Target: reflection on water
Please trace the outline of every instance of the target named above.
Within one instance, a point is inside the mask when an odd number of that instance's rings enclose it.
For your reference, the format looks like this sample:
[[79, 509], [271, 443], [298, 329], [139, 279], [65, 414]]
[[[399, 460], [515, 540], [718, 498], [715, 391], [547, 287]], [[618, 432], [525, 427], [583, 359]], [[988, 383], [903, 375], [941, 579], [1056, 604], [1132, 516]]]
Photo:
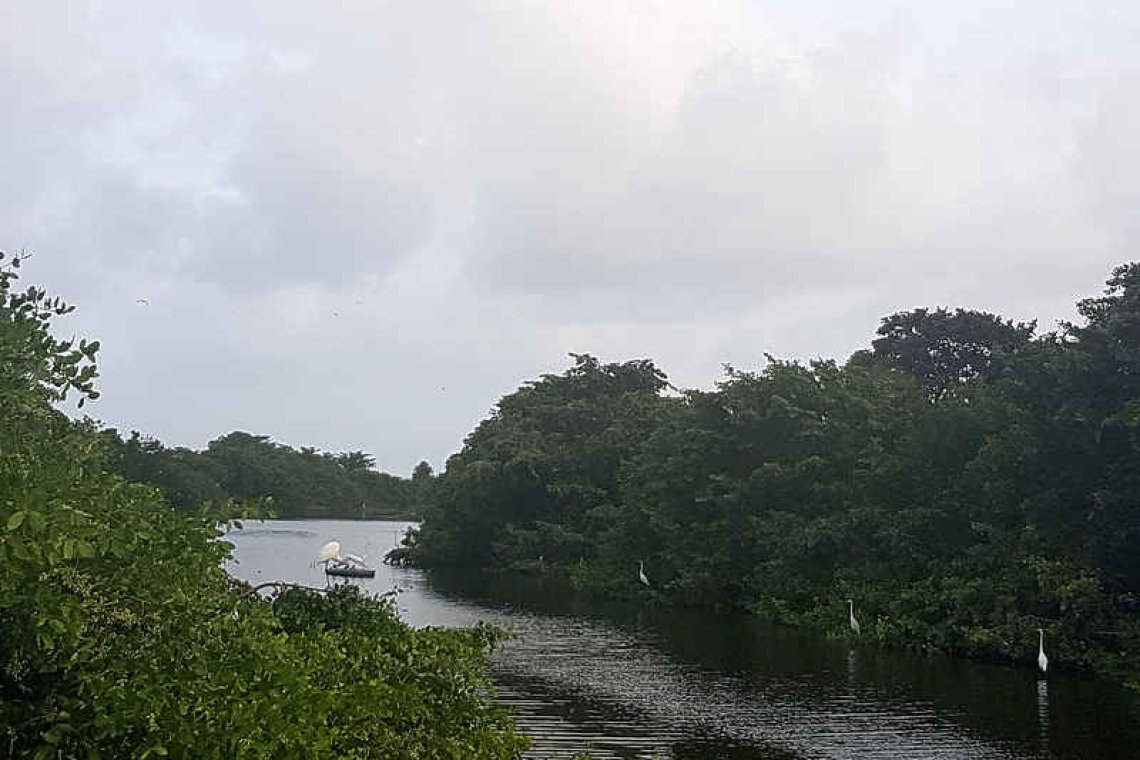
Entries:
[[292, 536], [306, 538], [313, 538], [318, 535], [315, 531], [295, 528], [276, 528], [259, 522], [252, 524], [248, 527], [243, 528], [242, 534], [246, 537], [253, 537], [266, 535], [273, 536]]
[[343, 552], [363, 553], [378, 570], [376, 578], [361, 582], [376, 593], [399, 587], [398, 608], [412, 625], [469, 625], [481, 620], [505, 626], [516, 635], [495, 654], [492, 671], [502, 701], [516, 709], [518, 727], [537, 741], [528, 758], [568, 757], [586, 748], [597, 758], [675, 758], [679, 760], [781, 760], [793, 758], [1140, 758], [1140, 713], [1135, 698], [1109, 685], [1055, 676], [1036, 682], [1033, 672], [824, 641], [795, 630], [770, 626], [749, 617], [665, 609], [647, 604], [600, 603], [534, 579], [487, 578], [468, 573], [432, 573], [378, 565], [381, 557], [407, 523], [330, 521], [253, 523], [231, 537], [238, 563], [229, 569], [240, 578], [324, 584], [322, 572], [307, 565], [322, 542], [339, 539]]

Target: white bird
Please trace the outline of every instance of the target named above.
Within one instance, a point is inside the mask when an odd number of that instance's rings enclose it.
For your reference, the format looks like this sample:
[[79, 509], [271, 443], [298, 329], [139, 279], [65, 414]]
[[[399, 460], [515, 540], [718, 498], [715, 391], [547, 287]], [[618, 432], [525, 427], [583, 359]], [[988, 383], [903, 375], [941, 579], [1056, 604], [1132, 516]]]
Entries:
[[849, 598], [849, 623], [852, 630], [856, 636], [861, 636], [861, 631], [859, 623], [854, 615], [853, 600]]
[[650, 586], [649, 580], [644, 572], [643, 561], [639, 561], [639, 569], [638, 578], [641, 583], [646, 586]]
[[332, 561], [338, 561], [341, 559], [340, 554], [340, 545], [338, 541], [330, 541], [321, 547], [317, 556], [310, 566], [314, 567], [319, 564], [327, 564]]
[[1048, 659], [1043, 648], [1043, 638], [1044, 634], [1043, 629], [1038, 628], [1039, 638], [1039, 650], [1037, 662], [1039, 668], [1043, 673], [1047, 671], [1048, 663]]

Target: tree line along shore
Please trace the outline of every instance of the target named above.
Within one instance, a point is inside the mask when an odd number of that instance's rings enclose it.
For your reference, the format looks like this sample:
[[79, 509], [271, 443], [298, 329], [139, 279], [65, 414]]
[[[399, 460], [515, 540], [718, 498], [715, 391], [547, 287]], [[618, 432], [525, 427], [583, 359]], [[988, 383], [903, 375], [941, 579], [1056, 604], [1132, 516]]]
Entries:
[[[583, 589], [606, 595], [739, 610], [841, 636], [849, 635], [848, 598], [861, 616], [861, 638], [899, 646], [1034, 666], [1042, 628], [1054, 667], [1094, 672], [1140, 688], [1140, 264], [1115, 268], [1103, 293], [1077, 303], [1078, 320], [1047, 332], [988, 313], [963, 309], [916, 309], [884, 317], [867, 347], [844, 361], [793, 362], [770, 357], [761, 372], [727, 367], [713, 390], [677, 390], [651, 360], [604, 363], [589, 355], [575, 355], [568, 371], [540, 376], [503, 397], [434, 481], [421, 527], [390, 560], [427, 567], [449, 565], [561, 575]], [[639, 561], [651, 586], [639, 582]]]
[[161, 489], [167, 501], [178, 509], [192, 509], [205, 502], [226, 500], [263, 501], [277, 518], [417, 519], [421, 515], [434, 473], [428, 462], [420, 462], [409, 479], [376, 470], [376, 459], [362, 450], [331, 454], [311, 447], [296, 448], [272, 440], [269, 436], [235, 431], [211, 441], [204, 450], [165, 446], [160, 440], [132, 431], [126, 438], [115, 428], [100, 430], [109, 467], [130, 481], [149, 484]]

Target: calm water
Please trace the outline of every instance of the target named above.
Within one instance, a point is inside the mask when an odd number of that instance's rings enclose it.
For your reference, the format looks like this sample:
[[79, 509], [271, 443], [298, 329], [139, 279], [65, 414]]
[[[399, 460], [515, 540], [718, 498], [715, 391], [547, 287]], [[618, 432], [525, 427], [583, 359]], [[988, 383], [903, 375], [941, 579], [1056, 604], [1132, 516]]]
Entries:
[[651, 605], [597, 603], [534, 580], [489, 579], [471, 574], [431, 573], [380, 565], [383, 554], [396, 543], [408, 523], [344, 521], [275, 521], [249, 524], [228, 538], [236, 545], [232, 574], [250, 581], [282, 580], [323, 586], [323, 572], [307, 565], [324, 541], [339, 539], [343, 552], [363, 554], [378, 571], [375, 580], [358, 581], [377, 593], [399, 587], [398, 608], [409, 624], [463, 626], [482, 621], [503, 625], [516, 635], [494, 655], [493, 672], [500, 699], [514, 707], [519, 728], [537, 741], [528, 758], [556, 758], [586, 749], [597, 758], [673, 758], [677, 760], [788, 760], [794, 758], [880, 758], [1093, 759], [1140, 758], [1140, 699], [1109, 684], [1056, 675], [1043, 680], [1033, 671], [896, 653], [823, 640], [802, 632], [766, 625], [747, 617], [662, 609]]

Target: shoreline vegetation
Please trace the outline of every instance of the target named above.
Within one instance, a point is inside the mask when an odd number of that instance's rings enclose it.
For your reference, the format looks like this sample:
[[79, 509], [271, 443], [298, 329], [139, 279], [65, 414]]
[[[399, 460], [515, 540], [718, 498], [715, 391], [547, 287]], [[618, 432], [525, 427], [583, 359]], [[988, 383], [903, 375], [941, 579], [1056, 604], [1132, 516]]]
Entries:
[[279, 518], [366, 519], [414, 519], [422, 513], [424, 497], [434, 473], [428, 462], [420, 462], [409, 479], [378, 471], [374, 457], [362, 451], [338, 453], [323, 452], [311, 447], [296, 448], [271, 440], [269, 436], [235, 431], [209, 442], [204, 450], [165, 447], [159, 440], [133, 431], [125, 439], [116, 428], [102, 429], [98, 435], [107, 449], [107, 466], [127, 480], [158, 487], [172, 506], [188, 510], [206, 502], [237, 501], [261, 501]]
[[508, 711], [492, 701], [486, 667], [488, 654], [503, 633], [485, 626], [459, 630], [411, 628], [399, 620], [389, 599], [366, 596], [351, 584], [320, 593], [286, 588], [266, 599], [229, 578], [221, 566], [233, 548], [221, 535], [245, 510], [231, 500], [174, 507], [160, 489], [127, 480], [116, 472], [113, 446], [91, 420], [73, 421], [55, 407], [69, 398], [94, 399], [98, 342], [55, 340], [50, 323], [72, 309], [38, 288], [14, 289], [21, 259], [0, 257], [0, 550], [0, 756], [15, 758], [337, 758], [506, 760], [517, 757], [528, 741], [514, 731]]
[[[502, 398], [430, 484], [422, 524], [385, 561], [424, 567], [453, 566], [556, 575], [593, 594], [741, 611], [839, 636], [855, 636], [847, 600], [853, 600], [862, 639], [899, 647], [1036, 667], [1039, 628], [1043, 630], [1051, 668], [1091, 673], [1140, 689], [1140, 263], [1116, 267], [1103, 294], [1078, 302], [1079, 323], [1062, 323], [1049, 333], [978, 310], [916, 309], [884, 317], [869, 348], [842, 362], [769, 360], [759, 373], [727, 367], [713, 391], [676, 389], [649, 359], [607, 364], [581, 353], [565, 373], [543, 375]], [[643, 561], [648, 587], [637, 576]]]

